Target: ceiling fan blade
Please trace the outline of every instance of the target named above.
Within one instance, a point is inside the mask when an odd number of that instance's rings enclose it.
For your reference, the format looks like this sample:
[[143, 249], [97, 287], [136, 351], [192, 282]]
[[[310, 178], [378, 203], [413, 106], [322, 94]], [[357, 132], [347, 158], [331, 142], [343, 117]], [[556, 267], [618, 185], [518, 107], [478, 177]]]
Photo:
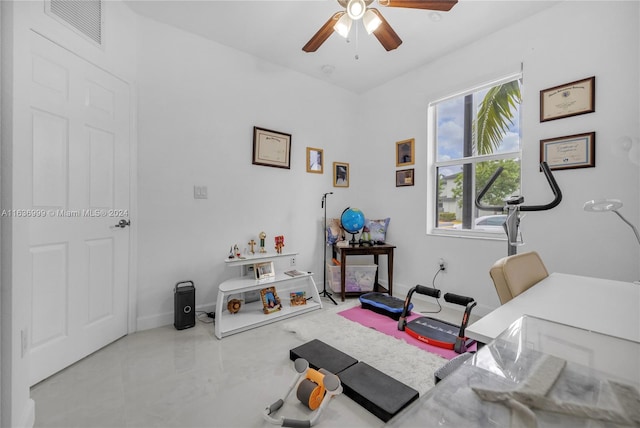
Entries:
[[380, 6], [405, 8], [422, 9], [441, 11], [449, 11], [457, 2], [457, 0], [379, 0]]
[[345, 13], [343, 10], [334, 14], [317, 32], [307, 43], [302, 49], [303, 51], [308, 52], [315, 52], [331, 35], [334, 31], [334, 25]]
[[402, 40], [400, 38], [378, 10], [374, 8], [368, 9], [372, 11], [377, 15], [381, 22], [377, 29], [373, 31], [374, 35], [387, 51], [394, 50], [402, 44]]

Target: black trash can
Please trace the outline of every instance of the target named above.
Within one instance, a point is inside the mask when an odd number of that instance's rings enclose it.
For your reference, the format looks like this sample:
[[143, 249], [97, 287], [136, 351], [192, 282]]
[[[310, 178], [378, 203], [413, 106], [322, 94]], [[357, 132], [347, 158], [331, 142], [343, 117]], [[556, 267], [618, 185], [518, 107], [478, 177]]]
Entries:
[[195, 326], [196, 313], [195, 312], [195, 287], [193, 281], [183, 281], [178, 283], [177, 283], [174, 289], [174, 327], [178, 330], [186, 329]]

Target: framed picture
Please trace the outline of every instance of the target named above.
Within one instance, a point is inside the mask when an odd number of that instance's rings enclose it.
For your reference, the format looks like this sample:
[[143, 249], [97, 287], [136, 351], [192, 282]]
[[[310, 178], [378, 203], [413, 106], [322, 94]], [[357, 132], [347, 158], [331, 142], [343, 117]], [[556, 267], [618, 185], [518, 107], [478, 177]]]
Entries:
[[290, 295], [290, 302], [291, 306], [297, 306], [306, 305], [307, 303], [306, 296], [306, 292], [304, 291], [300, 291], [298, 292], [291, 292]]
[[333, 162], [333, 187], [349, 187], [349, 164], [340, 162]]
[[271, 278], [275, 277], [275, 272], [273, 262], [263, 262], [254, 264], [255, 278], [259, 280]]
[[267, 314], [278, 311], [282, 308], [280, 300], [277, 295], [275, 287], [269, 287], [260, 290], [261, 297], [263, 305], [263, 313]]
[[414, 165], [415, 161], [414, 143], [414, 139], [405, 140], [396, 142], [396, 166], [399, 167], [403, 166]]
[[540, 142], [540, 162], [546, 161], [551, 170], [582, 168], [595, 167], [595, 132], [588, 132], [590, 133], [579, 134], [561, 137], [542, 140]]
[[291, 143], [291, 135], [270, 130], [254, 127], [253, 140], [253, 155], [252, 164], [259, 165], [267, 166], [290, 169]]
[[550, 88], [540, 91], [540, 122], [548, 121], [572, 116], [594, 112], [595, 110], [595, 75], [588, 78]]
[[403, 170], [396, 170], [396, 187], [409, 186], [414, 186], [414, 169], [407, 169]]
[[307, 172], [312, 173], [318, 173], [322, 174], [323, 172], [324, 159], [323, 156], [323, 150], [318, 148], [306, 147], [306, 158]]

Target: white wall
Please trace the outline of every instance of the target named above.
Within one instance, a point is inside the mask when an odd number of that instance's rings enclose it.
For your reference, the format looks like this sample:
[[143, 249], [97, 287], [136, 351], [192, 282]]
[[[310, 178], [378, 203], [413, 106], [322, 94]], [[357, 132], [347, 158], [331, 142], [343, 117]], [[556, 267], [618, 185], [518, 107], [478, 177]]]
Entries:
[[[318, 284], [322, 277], [321, 195], [329, 190], [336, 193], [328, 197], [329, 217], [338, 215], [347, 205], [361, 208], [369, 218], [392, 217], [388, 240], [397, 245], [394, 275], [395, 294], [402, 297], [412, 285], [430, 283], [440, 257], [447, 259], [449, 270], [437, 280], [441, 289], [475, 297], [479, 302], [478, 313], [485, 313], [499, 304], [487, 271], [493, 262], [506, 254], [506, 242], [425, 235], [428, 183], [426, 110], [428, 101], [518, 70], [524, 62], [523, 153], [523, 192], [527, 204], [544, 204], [552, 199], [544, 176], [538, 172], [539, 139], [596, 131], [596, 167], [554, 173], [564, 195], [561, 205], [550, 212], [528, 213], [521, 223], [526, 245], [520, 251], [537, 250], [551, 270], [625, 280], [638, 279], [638, 246], [628, 228], [613, 215], [583, 213], [581, 204], [592, 198], [615, 197], [625, 201], [624, 214], [639, 222], [638, 167], [615, 155], [611, 147], [620, 136], [640, 136], [638, 117], [638, 3], [632, 2], [565, 2], [358, 96], [165, 25], [140, 17], [138, 26], [139, 156], [139, 247], [138, 328], [145, 329], [173, 322], [173, 286], [182, 279], [196, 282], [198, 308], [212, 310], [219, 283], [238, 273], [222, 264], [231, 245], [238, 244], [242, 249], [264, 229], [269, 247], [275, 234], [285, 234], [286, 249], [299, 251], [298, 268], [315, 271]], [[596, 113], [539, 124], [539, 90], [596, 75]], [[253, 125], [293, 134], [291, 171], [251, 165]], [[416, 138], [415, 187], [395, 188], [395, 141]], [[325, 174], [307, 174], [304, 166], [306, 146], [325, 148]], [[351, 163], [349, 189], [333, 189], [330, 165], [334, 161]], [[208, 200], [193, 200], [193, 185], [206, 185], [210, 191]], [[381, 257], [381, 278], [386, 279], [386, 261]]]
[[[600, 198], [620, 198], [626, 206], [620, 211], [635, 223], [639, 223], [638, 167], [614, 152], [614, 143], [621, 136], [639, 137], [638, 68], [638, 2], [610, 2], [572, 1], [562, 3], [411, 72], [364, 94], [360, 102], [362, 136], [367, 145], [352, 167], [352, 173], [360, 178], [353, 185], [352, 201], [368, 215], [391, 217], [388, 240], [398, 245], [393, 281], [399, 293], [418, 283], [429, 284], [436, 270], [438, 257], [444, 257], [449, 263], [448, 271], [438, 279], [437, 285], [444, 290], [472, 296], [479, 302], [478, 314], [500, 304], [487, 272], [493, 262], [507, 254], [506, 242], [425, 235], [426, 192], [432, 180], [427, 163], [427, 102], [516, 71], [524, 64], [523, 107], [523, 192], [526, 204], [545, 204], [553, 199], [544, 176], [538, 171], [539, 140], [592, 131], [596, 131], [596, 168], [556, 171], [554, 175], [563, 192], [562, 204], [550, 211], [527, 213], [521, 224], [526, 245], [518, 251], [538, 250], [550, 271], [554, 271], [631, 281], [640, 278], [638, 244], [629, 228], [613, 214], [593, 214], [582, 211], [584, 201]], [[539, 122], [539, 90], [588, 77], [596, 77], [596, 113], [542, 123]], [[415, 187], [395, 188], [395, 141], [416, 138]]]
[[[285, 235], [285, 251], [298, 251], [297, 268], [315, 272], [318, 284], [322, 279], [322, 193], [334, 191], [336, 201], [350, 189], [332, 189], [331, 161], [351, 162], [359, 131], [353, 126], [358, 98], [353, 94], [325, 83], [273, 65], [221, 45], [154, 21], [140, 18], [138, 27], [139, 159], [138, 220], [139, 242], [138, 329], [173, 323], [173, 288], [178, 281], [194, 280], [196, 288], [196, 304], [199, 309], [213, 310], [219, 283], [238, 274], [237, 268], [225, 268], [224, 261], [231, 246], [237, 244], [242, 249], [263, 230], [267, 234], [266, 247], [273, 252], [273, 236]], [[291, 170], [251, 165], [253, 125], [292, 134]], [[325, 157], [324, 175], [306, 173], [306, 147], [323, 148]], [[193, 185], [208, 186], [208, 200], [193, 200]], [[329, 198], [329, 206], [337, 212], [339, 205]]]

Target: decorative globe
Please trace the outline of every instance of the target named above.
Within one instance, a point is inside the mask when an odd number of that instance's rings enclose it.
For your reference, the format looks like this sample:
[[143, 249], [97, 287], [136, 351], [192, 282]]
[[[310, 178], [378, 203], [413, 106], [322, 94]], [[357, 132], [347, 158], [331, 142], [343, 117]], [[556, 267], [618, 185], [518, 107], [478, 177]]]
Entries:
[[349, 207], [343, 211], [340, 219], [343, 229], [352, 234], [356, 234], [364, 227], [365, 221], [365, 217], [362, 211], [356, 208], [351, 208]]

